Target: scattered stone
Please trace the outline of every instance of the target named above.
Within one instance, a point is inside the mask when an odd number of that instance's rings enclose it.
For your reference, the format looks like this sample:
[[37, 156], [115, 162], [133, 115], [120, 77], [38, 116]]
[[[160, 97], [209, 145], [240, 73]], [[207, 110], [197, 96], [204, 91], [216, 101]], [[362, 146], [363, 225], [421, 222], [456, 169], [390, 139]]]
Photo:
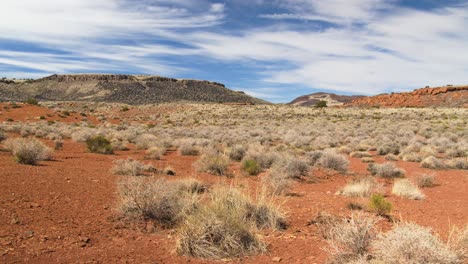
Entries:
[[271, 259], [273, 260], [271, 261], [276, 262], [281, 262], [282, 258], [280, 257], [275, 257]]

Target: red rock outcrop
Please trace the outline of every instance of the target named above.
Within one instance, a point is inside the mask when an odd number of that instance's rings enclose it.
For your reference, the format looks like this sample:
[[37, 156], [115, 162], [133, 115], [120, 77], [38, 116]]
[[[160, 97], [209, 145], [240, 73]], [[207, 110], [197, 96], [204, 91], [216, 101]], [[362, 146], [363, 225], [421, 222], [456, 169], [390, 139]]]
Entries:
[[417, 89], [411, 92], [384, 94], [368, 97], [358, 99], [346, 104], [346, 106], [375, 107], [459, 107], [468, 108], [468, 85], [464, 85], [462, 86], [449, 86], [430, 88], [425, 88]]

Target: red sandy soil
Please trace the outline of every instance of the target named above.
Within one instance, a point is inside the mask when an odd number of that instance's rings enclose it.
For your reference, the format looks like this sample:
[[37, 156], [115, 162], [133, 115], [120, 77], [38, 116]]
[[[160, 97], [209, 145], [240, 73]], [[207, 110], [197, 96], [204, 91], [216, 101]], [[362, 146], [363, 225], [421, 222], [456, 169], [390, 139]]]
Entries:
[[[66, 139], [63, 150], [55, 151], [53, 161], [40, 162], [39, 166], [18, 165], [9, 153], [0, 151], [0, 263], [210, 263], [210, 261], [178, 256], [175, 252], [175, 231], [155, 229], [151, 224], [132, 224], [119, 220], [116, 208], [118, 202], [117, 183], [123, 176], [113, 175], [110, 171], [113, 160], [130, 157], [143, 160], [143, 151], [137, 151], [132, 147], [127, 151], [117, 151], [115, 155], [102, 155], [87, 153], [83, 145]], [[314, 171], [319, 183], [296, 183], [291, 195], [279, 198], [284, 201], [283, 207], [290, 225], [286, 231], [263, 232], [262, 236], [269, 245], [269, 252], [263, 255], [225, 261], [240, 263], [271, 263], [274, 257], [281, 257], [281, 263], [326, 263], [327, 255], [322, 249], [327, 245], [316, 231], [316, 227], [307, 224], [322, 210], [335, 215], [349, 216], [352, 212], [345, 207], [351, 201], [366, 205], [368, 200], [364, 198], [348, 198], [333, 194], [355, 175], [365, 175], [367, 164], [352, 157], [349, 175], [341, 175], [323, 171]], [[437, 187], [422, 189], [427, 198], [421, 202], [390, 196], [391, 183], [386, 184], [387, 197], [394, 205], [393, 217], [407, 221], [413, 221], [421, 225], [430, 227], [445, 237], [451, 226], [463, 226], [467, 223], [468, 185], [468, 172], [459, 170], [429, 170], [420, 168], [418, 163], [397, 162], [398, 166], [406, 169], [409, 179], [424, 172], [437, 174]], [[169, 165], [177, 172], [176, 176], [153, 175], [148, 177], [163, 177], [170, 180], [193, 177], [210, 184], [228, 184], [241, 185], [255, 191], [262, 177], [245, 177], [239, 171], [239, 164], [235, 163], [230, 168], [235, 177], [231, 179], [196, 172], [193, 166], [198, 157], [182, 156], [172, 151], [160, 161], [144, 161], [161, 169]], [[27, 120], [27, 115], [14, 115], [14, 120]], [[389, 228], [390, 224], [383, 218], [381, 226]], [[383, 157], [378, 157], [376, 162], [383, 163]], [[36, 106], [24, 106], [23, 110], [27, 110]], [[45, 141], [51, 147], [53, 142]]]

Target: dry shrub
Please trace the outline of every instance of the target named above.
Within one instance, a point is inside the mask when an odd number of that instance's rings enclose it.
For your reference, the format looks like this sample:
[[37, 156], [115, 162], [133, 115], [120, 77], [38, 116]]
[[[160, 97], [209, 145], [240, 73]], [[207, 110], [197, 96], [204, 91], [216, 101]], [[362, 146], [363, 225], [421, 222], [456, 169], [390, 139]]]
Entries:
[[196, 195], [190, 190], [180, 188], [177, 182], [169, 182], [161, 179], [153, 180], [148, 180], [144, 178], [129, 178], [120, 182], [118, 188], [121, 199], [120, 211], [126, 217], [130, 219], [144, 219], [153, 221], [166, 228], [172, 227], [182, 222], [186, 219], [187, 215], [192, 212], [198, 207], [199, 200]]
[[249, 151], [245, 158], [255, 160], [259, 164], [262, 169], [268, 169], [282, 157], [276, 152], [263, 152]]
[[409, 152], [411, 153], [406, 153], [400, 156], [403, 161], [412, 162], [421, 162], [422, 160], [422, 156], [420, 154], [413, 152]]
[[392, 161], [398, 161], [398, 156], [397, 156], [393, 154], [388, 154], [385, 156], [385, 160]]
[[269, 174], [263, 177], [262, 180], [263, 185], [267, 188], [268, 191], [274, 195], [278, 195], [286, 193], [289, 191], [293, 183], [293, 182], [283, 170], [278, 167], [278, 168], [275, 167], [270, 170]]
[[468, 225], [463, 228], [452, 227], [448, 238], [448, 242], [447, 244], [451, 250], [456, 253], [461, 263], [467, 262], [468, 258]]
[[108, 139], [101, 135], [97, 135], [99, 136], [91, 137], [89, 138], [85, 141], [89, 152], [93, 153], [106, 154], [113, 154], [113, 149], [111, 143]]
[[364, 163], [374, 163], [375, 162], [372, 158], [368, 157], [365, 157], [360, 160]]
[[7, 137], [6, 133], [4, 133], [1, 129], [0, 132], [0, 142], [5, 141], [3, 140], [7, 139]]
[[372, 243], [377, 234], [375, 228], [376, 218], [368, 216], [362, 213], [355, 213], [357, 214], [352, 214], [350, 218], [344, 218], [337, 222], [331, 225], [327, 233], [327, 240], [328, 246], [326, 249], [330, 256], [332, 263], [349, 263], [358, 259], [366, 258]]
[[273, 168], [274, 170], [281, 171], [289, 178], [295, 178], [297, 179], [302, 177], [308, 175], [309, 169], [309, 167], [306, 161], [293, 157], [286, 157], [275, 164]]
[[377, 182], [374, 178], [370, 177], [369, 177], [358, 179], [348, 184], [341, 190], [337, 192], [337, 194], [346, 196], [351, 197], [369, 197], [371, 194], [375, 193], [379, 193], [383, 191], [382, 190], [383, 186]]
[[350, 157], [357, 158], [372, 157], [372, 154], [368, 152], [364, 151], [354, 151], [356, 152], [351, 152], [349, 155]]
[[229, 158], [234, 161], [240, 161], [243, 159], [247, 152], [245, 147], [241, 145], [236, 145], [232, 147], [229, 152]]
[[421, 200], [425, 198], [424, 194], [420, 191], [418, 187], [407, 179], [403, 179], [395, 181], [392, 189], [392, 193], [398, 196], [404, 197], [410, 199], [417, 200]]
[[175, 184], [177, 185], [177, 189], [183, 192], [194, 193], [202, 193], [206, 191], [207, 190], [207, 186], [206, 186], [196, 179], [194, 178], [186, 178], [176, 181]]
[[281, 228], [284, 224], [284, 219], [277, 206], [276, 206], [263, 196], [254, 202], [247, 196], [236, 189], [224, 187], [219, 187], [212, 190], [209, 203], [204, 206], [188, 217], [178, 232], [177, 248], [177, 252], [182, 255], [204, 258], [216, 259], [238, 257], [266, 252], [266, 246], [253, 232], [258, 228]]
[[179, 147], [179, 153], [184, 156], [195, 156], [199, 155], [199, 151], [194, 144], [194, 142], [190, 141], [184, 141]]
[[323, 151], [313, 151], [305, 153], [305, 156], [307, 160], [307, 162], [310, 166], [314, 166], [318, 162], [321, 157], [323, 153]]
[[421, 188], [433, 187], [435, 184], [435, 178], [436, 178], [434, 174], [422, 174], [416, 177], [417, 186]]
[[11, 152], [17, 162], [21, 164], [35, 165], [39, 161], [46, 160], [50, 160], [52, 157], [52, 150], [40, 141], [34, 138], [8, 138], [4, 143], [5, 148]]
[[57, 150], [62, 150], [63, 148], [63, 143], [64, 143], [62, 139], [57, 139], [55, 140], [54, 141], [54, 149]]
[[121, 175], [134, 176], [138, 176], [143, 175], [144, 172], [153, 170], [153, 167], [150, 165], [146, 165], [138, 161], [131, 159], [120, 159], [122, 160], [117, 160], [113, 161], [114, 165], [111, 170], [113, 174]]
[[164, 175], [175, 176], [176, 174], [176, 172], [172, 167], [168, 166], [164, 168], [162, 172]]
[[430, 156], [426, 158], [421, 162], [421, 167], [425, 168], [436, 169], [441, 169], [445, 168], [445, 167], [444, 163], [440, 160], [433, 156]]
[[151, 134], [142, 134], [136, 138], [135, 142], [137, 149], [147, 149], [153, 146], [157, 143], [158, 138], [155, 135]]
[[229, 159], [224, 155], [214, 150], [207, 150], [196, 163], [195, 165], [199, 171], [221, 176], [227, 174], [227, 172], [229, 164]]
[[385, 178], [391, 178], [404, 177], [405, 173], [405, 171], [395, 166], [395, 164], [388, 162], [381, 164], [377, 164], [373, 163], [369, 164], [367, 169], [373, 176], [377, 176]]
[[400, 146], [396, 143], [387, 143], [383, 145], [378, 147], [377, 149], [377, 153], [380, 155], [384, 155], [391, 154], [398, 155], [400, 152]]
[[345, 155], [338, 154], [331, 150], [327, 150], [322, 153], [322, 154], [318, 161], [318, 164], [322, 167], [338, 171], [344, 173], [346, 172], [349, 164], [349, 162]]
[[162, 147], [150, 147], [145, 153], [145, 158], [147, 159], [160, 160], [162, 156], [166, 154], [167, 150], [166, 148]]
[[452, 159], [447, 161], [447, 166], [452, 169], [467, 170], [468, 170], [468, 158], [455, 158], [457, 159]]
[[432, 263], [440, 263], [449, 264], [462, 263], [459, 259], [456, 253], [449, 249], [449, 247], [442, 242], [438, 236], [432, 234], [431, 230], [428, 228], [419, 226], [413, 223], [397, 224], [392, 230], [380, 236], [373, 244], [375, 258], [383, 263], [394, 264], [409, 264]]

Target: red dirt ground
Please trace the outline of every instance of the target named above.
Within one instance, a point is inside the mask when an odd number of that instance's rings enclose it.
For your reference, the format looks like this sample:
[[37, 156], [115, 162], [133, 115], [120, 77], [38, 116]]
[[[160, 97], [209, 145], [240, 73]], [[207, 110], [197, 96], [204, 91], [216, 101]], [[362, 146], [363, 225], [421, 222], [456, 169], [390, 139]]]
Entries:
[[[116, 209], [118, 198], [116, 184], [121, 176], [111, 174], [112, 160], [130, 157], [143, 160], [143, 152], [132, 148], [127, 151], [117, 151], [115, 155], [102, 155], [87, 153], [84, 146], [66, 139], [63, 150], [55, 151], [53, 161], [40, 162], [39, 166], [18, 165], [9, 153], [0, 151], [0, 263], [209, 263], [210, 261], [178, 256], [175, 252], [175, 233], [169, 230], [158, 230], [151, 232], [152, 227], [148, 225], [132, 225], [118, 220]], [[330, 178], [319, 177], [320, 181], [314, 184], [296, 183], [293, 189], [294, 195], [282, 197], [290, 226], [286, 231], [266, 232], [262, 234], [269, 245], [269, 252], [264, 255], [228, 260], [237, 263], [271, 263], [273, 257], [281, 257], [281, 263], [325, 263], [327, 256], [322, 249], [326, 244], [313, 227], [306, 224], [321, 211], [346, 216], [352, 212], [345, 206], [352, 201], [367, 205], [367, 198], [348, 198], [333, 194], [353, 177], [334, 174]], [[459, 170], [442, 170], [438, 171], [422, 169], [417, 163], [397, 162], [398, 166], [405, 169], [409, 178], [423, 172], [437, 173], [437, 187], [422, 189], [427, 199], [420, 201], [414, 201], [389, 195], [388, 199], [395, 205], [393, 215], [397, 218], [431, 227], [445, 237], [451, 225], [462, 226], [467, 223], [468, 185], [468, 172]], [[176, 176], [151, 176], [172, 179], [195, 177], [204, 182], [212, 184], [220, 183], [242, 185], [255, 189], [262, 177], [244, 177], [239, 172], [239, 164], [232, 164], [231, 171], [236, 176], [233, 180], [196, 172], [192, 165], [199, 158], [182, 156], [175, 152], [170, 152], [160, 161], [143, 161], [161, 168], [170, 165], [177, 172]], [[350, 174], [366, 174], [366, 165], [358, 159], [351, 158]], [[13, 116], [14, 120], [27, 120], [27, 114]], [[390, 194], [391, 184], [386, 184], [387, 194]], [[315, 171], [315, 175], [327, 175], [322, 171]], [[22, 110], [27, 110], [36, 106], [25, 106]], [[384, 162], [383, 158], [377, 157], [377, 162]], [[52, 142], [44, 141], [51, 146]]]

